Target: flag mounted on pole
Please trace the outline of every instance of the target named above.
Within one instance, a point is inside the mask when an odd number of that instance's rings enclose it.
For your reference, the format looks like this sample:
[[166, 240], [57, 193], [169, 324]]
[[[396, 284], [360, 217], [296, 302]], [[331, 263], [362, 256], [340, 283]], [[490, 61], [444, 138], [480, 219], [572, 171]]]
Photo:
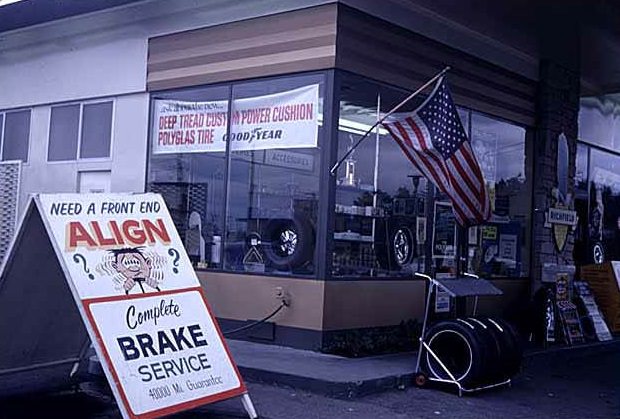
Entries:
[[461, 226], [479, 225], [491, 217], [491, 206], [481, 169], [476, 159], [450, 94], [445, 78], [441, 76], [430, 96], [413, 112], [406, 114], [393, 114], [382, 123], [415, 167], [451, 199], [456, 219]]

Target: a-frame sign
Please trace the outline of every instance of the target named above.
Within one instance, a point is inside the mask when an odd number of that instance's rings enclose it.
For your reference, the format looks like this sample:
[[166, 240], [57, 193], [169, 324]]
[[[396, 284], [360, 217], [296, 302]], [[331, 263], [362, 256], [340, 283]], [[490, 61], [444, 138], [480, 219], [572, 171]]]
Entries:
[[89, 344], [90, 338], [123, 416], [127, 418], [153, 418], [240, 395], [249, 417], [257, 417], [244, 383], [231, 356], [162, 198], [156, 194], [52, 194], [33, 196], [0, 272], [0, 392], [7, 394], [66, 385]]

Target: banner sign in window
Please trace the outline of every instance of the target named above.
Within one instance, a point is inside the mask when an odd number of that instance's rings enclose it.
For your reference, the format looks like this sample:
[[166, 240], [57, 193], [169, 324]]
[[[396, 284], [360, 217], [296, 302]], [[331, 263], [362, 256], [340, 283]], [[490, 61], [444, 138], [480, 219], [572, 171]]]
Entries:
[[246, 389], [209, 308], [196, 275], [161, 196], [156, 194], [59, 194], [38, 196], [36, 203], [98, 355], [124, 417], [139, 418], [157, 417], [222, 399], [245, 394]]
[[317, 147], [318, 127], [319, 84], [315, 84], [279, 93], [233, 100], [232, 117], [230, 128], [230, 135], [227, 135], [228, 119], [228, 101], [193, 102], [170, 100], [154, 100], [153, 132], [152, 141], [154, 154], [183, 153], [222, 152], [226, 150], [226, 143], [230, 139], [232, 151], [302, 148]]

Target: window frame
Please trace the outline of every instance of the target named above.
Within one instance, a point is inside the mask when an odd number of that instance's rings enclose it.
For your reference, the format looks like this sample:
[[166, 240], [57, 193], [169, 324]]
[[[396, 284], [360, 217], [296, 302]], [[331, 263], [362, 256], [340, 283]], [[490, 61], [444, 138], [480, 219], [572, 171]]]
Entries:
[[[45, 160], [47, 164], [64, 164], [74, 162], [108, 162], [112, 160], [114, 147], [114, 133], [116, 117], [116, 98], [99, 98], [95, 99], [82, 101], [76, 101], [57, 103], [49, 106], [49, 121], [47, 125]], [[81, 158], [80, 154], [82, 146], [83, 111], [85, 105], [108, 103], [109, 101], [112, 105], [110, 127], [110, 143], [108, 157], [97, 157]], [[75, 153], [75, 157], [71, 159], [53, 160], [49, 160], [49, 154], [51, 141], [52, 113], [52, 108], [57, 107], [71, 106], [74, 105], [79, 105], [78, 130], [78, 135]]]
[[149, 175], [152, 169], [153, 145], [153, 121], [155, 109], [155, 101], [164, 98], [175, 100], [172, 96], [177, 93], [190, 92], [204, 88], [228, 88], [229, 113], [233, 98], [233, 87], [240, 84], [269, 82], [273, 80], [306, 76], [321, 76], [324, 87], [323, 108], [322, 112], [325, 131], [322, 139], [318, 140], [319, 154], [319, 174], [318, 178], [322, 185], [319, 189], [318, 198], [317, 229], [316, 228], [314, 260], [315, 266], [314, 273], [310, 275], [303, 275], [291, 273], [263, 272], [235, 271], [224, 268], [224, 254], [226, 247], [226, 233], [229, 221], [227, 212], [230, 193], [230, 176], [232, 155], [230, 147], [231, 141], [226, 142], [224, 184], [225, 191], [221, 249], [222, 267], [218, 268], [203, 268], [193, 267], [198, 272], [211, 272], [237, 275], [292, 278], [306, 280], [326, 280], [329, 269], [325, 262], [328, 257], [327, 252], [322, 252], [330, 241], [325, 233], [325, 226], [332, 218], [330, 212], [333, 207], [327, 204], [332, 177], [329, 173], [329, 169], [334, 162], [329, 159], [337, 150], [332, 150], [334, 143], [331, 138], [337, 115], [332, 115], [332, 107], [335, 100], [334, 77], [336, 70], [331, 69], [282, 74], [272, 76], [243, 79], [172, 89], [149, 91], [149, 109], [146, 174], [144, 188], [148, 192], [149, 180]]
[[[535, 175], [534, 155], [532, 153], [534, 128], [508, 119], [455, 103], [459, 112], [466, 111], [468, 115], [468, 122], [465, 128], [469, 138], [471, 139], [473, 113], [525, 129], [524, 142], [524, 175], [531, 172], [531, 178], [527, 182], [533, 182]], [[334, 87], [334, 102], [332, 127], [333, 133], [329, 140], [332, 141], [331, 147], [334, 151], [329, 160], [332, 164], [338, 161], [342, 156], [338, 156], [338, 135], [339, 105], [341, 97], [340, 88], [343, 78], [351, 76], [361, 78], [378, 85], [403, 91], [402, 87], [387, 83], [345, 70], [335, 70], [336, 80]], [[329, 262], [324, 279], [336, 281], [373, 281], [396, 280], [421, 280], [416, 278], [407, 278], [400, 276], [375, 277], [371, 276], [333, 276], [331, 262], [333, 246], [325, 247]], [[527, 247], [524, 251], [530, 255], [526, 275], [493, 277], [492, 280], [525, 280], [532, 277], [532, 257], [534, 234], [530, 234], [529, 240], [524, 236], [523, 246]], [[328, 200], [331, 204], [326, 234], [327, 238], [333, 237], [336, 215], [334, 209], [336, 194], [336, 176], [330, 176], [330, 195]], [[425, 249], [428, 256], [432, 234], [433, 222], [432, 214], [426, 213], [426, 220], [427, 225], [426, 232], [427, 244]], [[534, 188], [531, 184], [529, 196], [530, 206], [528, 223], [530, 231], [534, 221]], [[457, 258], [463, 256], [463, 241], [457, 233]], [[428, 185], [433, 192], [428, 198], [436, 198], [438, 190], [430, 181]], [[426, 263], [424, 272], [428, 273], [430, 264]], [[327, 239], [328, 244], [333, 242]]]
[[[8, 109], [4, 110], [0, 110], [0, 115], [2, 115], [2, 125], [0, 131], [0, 162], [11, 161], [20, 161], [22, 165], [28, 165], [29, 163], [31, 142], [32, 136], [32, 117], [33, 111], [32, 107], [24, 107], [22, 108]], [[25, 111], [29, 111], [28, 138], [27, 137], [28, 144], [26, 150], [26, 159], [24, 160], [19, 159], [7, 160], [4, 157], [4, 145], [6, 129], [6, 115], [10, 113], [22, 112]]]
[[[298, 275], [291, 273], [281, 274], [269, 272], [243, 272], [228, 270], [223, 268], [194, 268], [198, 271], [223, 273], [249, 276], [288, 277], [297, 279], [347, 281], [418, 280], [413, 278], [395, 277], [347, 276], [332, 276], [332, 268], [333, 236], [336, 218], [334, 209], [337, 190], [335, 177], [330, 175], [330, 169], [339, 160], [338, 149], [338, 122], [340, 114], [340, 88], [342, 84], [342, 78], [351, 75], [394, 89], [403, 90], [402, 87], [392, 85], [344, 70], [328, 69], [329, 70], [310, 71], [229, 81], [172, 89], [157, 90], [149, 92], [148, 140], [146, 150], [146, 162], [145, 190], [148, 190], [149, 176], [153, 167], [153, 121], [155, 100], [172, 97], [176, 93], [189, 92], [203, 88], [224, 87], [229, 89], [229, 105], [231, 104], [233, 85], [251, 82], [268, 82], [275, 79], [307, 75], [324, 75], [325, 93], [323, 100], [323, 123], [326, 130], [321, 144], [319, 180], [321, 184], [318, 197], [318, 205], [315, 260], [316, 267], [313, 275]], [[520, 127], [525, 129], [525, 153], [527, 158], [528, 149], [533, 145], [533, 127], [528, 126], [474, 109], [463, 107], [457, 104], [457, 109], [467, 111], [469, 120], [466, 129], [471, 137], [471, 116], [472, 112]], [[225, 154], [226, 163], [224, 176], [225, 200], [229, 199], [231, 160], [230, 143], [227, 143]], [[528, 275], [492, 278], [496, 280], [521, 280], [532, 276], [531, 258], [529, 260]], [[534, 178], [533, 155], [525, 161], [525, 172], [529, 173], [527, 167], [530, 164], [531, 182]], [[524, 243], [527, 252], [532, 252], [533, 234]], [[225, 211], [223, 232], [227, 231], [228, 217]], [[531, 187], [530, 208], [533, 209], [534, 193]], [[431, 220], [427, 218], [427, 240], [429, 229], [432, 229]], [[532, 209], [529, 219], [530, 226], [534, 223]], [[225, 233], [221, 245], [222, 253], [225, 248]], [[430, 189], [436, 190], [431, 184]]]

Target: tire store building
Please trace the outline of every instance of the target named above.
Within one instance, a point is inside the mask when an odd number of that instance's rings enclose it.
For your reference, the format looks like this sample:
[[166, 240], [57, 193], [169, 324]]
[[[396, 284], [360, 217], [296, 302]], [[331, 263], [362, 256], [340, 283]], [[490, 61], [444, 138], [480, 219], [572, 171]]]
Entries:
[[[546, 267], [591, 263], [595, 257], [620, 258], [620, 145], [615, 137], [619, 105], [620, 43], [613, 30], [620, 11], [608, 2], [562, 2], [561, 8], [551, 1], [457, 2], [422, 0], [253, 0], [244, 2], [176, 0], [118, 0], [49, 2], [29, 0], [0, 7], [0, 185], [2, 195], [0, 253], [4, 251], [29, 194], [43, 192], [156, 192], [163, 195], [223, 330], [238, 327], [268, 315], [284, 297], [291, 305], [268, 322], [238, 337], [313, 350], [335, 351], [370, 336], [374, 342], [404, 331], [423, 314], [426, 283], [413, 277], [413, 272], [454, 274], [458, 266], [492, 280], [505, 293], [501, 299], [481, 301], [481, 311], [501, 314], [527, 328], [532, 319], [531, 297], [539, 287]], [[383, 114], [448, 64], [447, 79], [491, 194], [494, 215], [488, 223], [458, 233], [448, 200], [418, 173], [384, 129], [378, 127], [331, 177], [329, 169]], [[579, 223], [559, 240], [545, 222], [546, 211], [557, 204], [556, 189], [562, 186], [573, 199], [564, 203], [577, 211]], [[421, 97], [404, 106], [410, 112], [420, 103]]]

